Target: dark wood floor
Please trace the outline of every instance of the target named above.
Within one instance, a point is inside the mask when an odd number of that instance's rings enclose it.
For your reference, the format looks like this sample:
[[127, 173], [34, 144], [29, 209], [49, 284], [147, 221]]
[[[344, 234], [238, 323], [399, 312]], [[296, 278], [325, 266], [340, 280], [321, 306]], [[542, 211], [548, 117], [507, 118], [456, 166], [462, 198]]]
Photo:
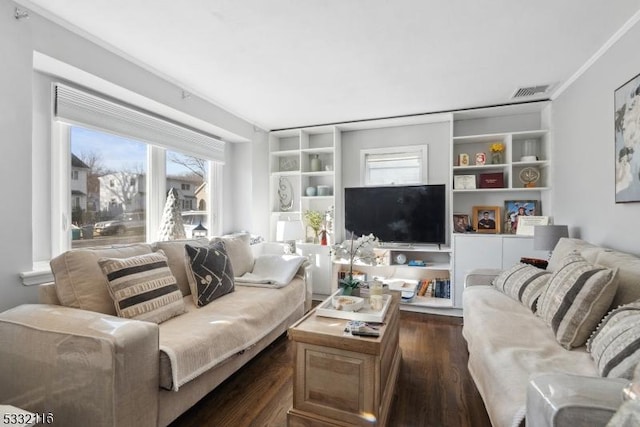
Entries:
[[[396, 396], [390, 415], [390, 427], [411, 427], [432, 426], [437, 427], [456, 426], [491, 427], [482, 400], [467, 370], [468, 355], [465, 342], [461, 334], [461, 318], [401, 312], [400, 343], [403, 358]], [[292, 404], [292, 373], [293, 348], [290, 341], [283, 335], [255, 358], [174, 422], [171, 427], [195, 427], [286, 426], [286, 413]]]

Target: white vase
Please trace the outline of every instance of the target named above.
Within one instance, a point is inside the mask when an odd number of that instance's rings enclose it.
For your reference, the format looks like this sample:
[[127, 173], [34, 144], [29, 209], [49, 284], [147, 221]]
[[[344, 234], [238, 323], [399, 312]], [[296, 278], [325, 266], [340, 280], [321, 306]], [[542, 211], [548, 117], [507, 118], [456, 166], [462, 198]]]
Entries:
[[310, 170], [313, 172], [317, 172], [321, 170], [321, 162], [318, 156], [319, 155], [315, 155], [311, 158], [310, 165]]

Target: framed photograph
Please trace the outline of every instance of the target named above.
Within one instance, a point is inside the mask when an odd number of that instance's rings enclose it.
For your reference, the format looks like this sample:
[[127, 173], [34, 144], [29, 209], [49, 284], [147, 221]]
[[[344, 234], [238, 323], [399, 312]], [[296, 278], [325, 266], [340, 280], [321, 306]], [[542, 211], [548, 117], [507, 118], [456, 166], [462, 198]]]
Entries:
[[518, 220], [518, 226], [516, 234], [526, 236], [534, 236], [534, 227], [537, 225], [549, 225], [549, 216], [520, 216]]
[[457, 233], [463, 233], [467, 232], [468, 229], [470, 224], [469, 221], [469, 215], [465, 214], [453, 214], [453, 224], [454, 232]]
[[637, 124], [640, 118], [640, 73], [614, 91], [614, 99], [615, 159], [615, 203], [640, 202], [640, 175], [638, 171], [640, 167], [640, 135], [637, 131]]
[[500, 215], [501, 208], [498, 206], [473, 206], [473, 226], [478, 233], [499, 234], [501, 227], [501, 213]]
[[541, 215], [541, 206], [539, 200], [506, 200], [504, 204], [503, 228], [503, 232], [509, 234], [517, 234], [518, 222], [520, 216], [537, 216]]
[[454, 175], [454, 189], [476, 189], [476, 175]]

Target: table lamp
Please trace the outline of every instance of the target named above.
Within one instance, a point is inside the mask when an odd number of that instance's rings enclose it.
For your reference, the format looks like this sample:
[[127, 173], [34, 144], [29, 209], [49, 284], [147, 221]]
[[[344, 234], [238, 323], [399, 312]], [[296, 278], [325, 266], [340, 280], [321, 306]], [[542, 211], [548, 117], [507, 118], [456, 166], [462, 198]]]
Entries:
[[556, 245], [560, 238], [569, 236], [568, 231], [568, 225], [536, 225], [534, 228], [534, 237], [533, 245], [535, 250], [544, 250], [549, 251], [549, 256]]
[[302, 221], [296, 220], [278, 220], [276, 226], [276, 241], [286, 243], [285, 252], [292, 254], [296, 252], [296, 248], [295, 244], [296, 240], [301, 240], [304, 236], [304, 231]]

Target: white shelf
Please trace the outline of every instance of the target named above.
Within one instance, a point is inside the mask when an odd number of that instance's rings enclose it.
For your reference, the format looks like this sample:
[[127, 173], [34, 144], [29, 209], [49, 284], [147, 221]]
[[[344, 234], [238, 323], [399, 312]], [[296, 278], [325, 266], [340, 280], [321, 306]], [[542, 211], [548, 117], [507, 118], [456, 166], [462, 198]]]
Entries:
[[517, 187], [510, 188], [497, 188], [475, 189], [454, 189], [452, 193], [497, 193], [502, 192], [502, 193], [525, 192], [548, 191], [551, 187], [535, 187], [531, 188]]
[[491, 169], [492, 170], [500, 169], [504, 170], [508, 170], [509, 166], [510, 165], [503, 163], [499, 164], [491, 164], [481, 165], [459, 166], [453, 166], [453, 170], [456, 172], [461, 171], [479, 171]]
[[416, 296], [412, 301], [408, 302], [401, 302], [402, 305], [411, 306], [425, 307], [434, 308], [453, 308], [453, 303], [452, 299], [448, 298], [440, 298], [420, 296]]
[[281, 157], [298, 156], [300, 152], [300, 150], [283, 150], [279, 151], [273, 151], [269, 154], [274, 157]]

